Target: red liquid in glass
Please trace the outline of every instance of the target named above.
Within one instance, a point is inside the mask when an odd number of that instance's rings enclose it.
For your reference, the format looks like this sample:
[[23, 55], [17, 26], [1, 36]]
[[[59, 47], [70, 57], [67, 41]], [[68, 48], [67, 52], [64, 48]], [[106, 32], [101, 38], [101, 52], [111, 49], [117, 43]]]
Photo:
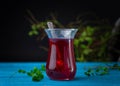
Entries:
[[49, 51], [47, 63], [46, 68], [46, 72], [48, 76], [52, 79], [57, 80], [70, 80], [74, 78], [76, 71], [76, 67], [74, 55], [73, 39], [51, 39], [53, 38], [49, 39]]

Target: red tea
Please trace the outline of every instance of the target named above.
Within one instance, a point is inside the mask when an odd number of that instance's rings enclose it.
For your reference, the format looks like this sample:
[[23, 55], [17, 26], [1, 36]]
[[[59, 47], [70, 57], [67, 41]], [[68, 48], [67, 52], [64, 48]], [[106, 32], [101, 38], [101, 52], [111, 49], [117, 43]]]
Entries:
[[74, 54], [73, 39], [61, 39], [49, 38], [49, 50], [47, 63], [46, 68], [46, 72], [48, 76], [52, 79], [59, 80], [70, 80], [74, 78], [76, 72], [76, 68]]

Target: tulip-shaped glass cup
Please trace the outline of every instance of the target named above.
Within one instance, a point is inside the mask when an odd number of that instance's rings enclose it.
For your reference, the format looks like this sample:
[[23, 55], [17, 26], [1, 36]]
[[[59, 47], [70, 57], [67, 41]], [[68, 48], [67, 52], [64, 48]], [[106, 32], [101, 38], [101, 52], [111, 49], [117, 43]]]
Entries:
[[45, 33], [46, 32], [49, 39], [49, 45], [48, 58], [46, 64], [46, 72], [48, 76], [49, 77], [54, 80], [70, 80], [74, 79], [74, 77], [76, 73], [76, 66], [74, 52], [74, 47], [73, 45], [74, 37], [77, 31], [77, 29], [70, 29], [57, 28], [53, 29], [45, 29]]

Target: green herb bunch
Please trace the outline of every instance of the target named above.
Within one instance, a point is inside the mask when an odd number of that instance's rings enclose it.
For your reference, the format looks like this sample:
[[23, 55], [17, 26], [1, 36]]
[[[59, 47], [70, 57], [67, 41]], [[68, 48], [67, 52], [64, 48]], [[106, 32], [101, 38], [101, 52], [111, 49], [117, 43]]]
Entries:
[[120, 72], [120, 66], [117, 64], [113, 64], [113, 65], [99, 66], [97, 66], [93, 68], [88, 68], [87, 71], [84, 72], [85, 75], [90, 76], [100, 75], [104, 75], [109, 74], [110, 70], [119, 70]]
[[28, 71], [21, 69], [18, 70], [18, 73], [21, 73], [26, 74], [31, 77], [32, 77], [32, 81], [41, 81], [44, 77], [43, 73], [41, 72], [44, 71], [45, 71], [45, 66], [43, 65], [42, 64], [40, 69], [36, 67], [35, 66], [32, 70]]

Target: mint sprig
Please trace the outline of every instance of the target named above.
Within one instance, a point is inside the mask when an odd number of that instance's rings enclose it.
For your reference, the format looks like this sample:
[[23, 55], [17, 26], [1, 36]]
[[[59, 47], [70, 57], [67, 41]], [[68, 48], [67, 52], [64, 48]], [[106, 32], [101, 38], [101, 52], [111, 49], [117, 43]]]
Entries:
[[91, 69], [91, 67], [87, 69], [88, 70], [83, 73], [87, 76], [100, 75], [100, 76], [103, 75], [109, 74], [110, 70], [120, 70], [120, 66], [119, 65], [115, 63], [116, 64], [110, 65], [107, 64], [106, 66], [100, 66], [92, 67]]
[[40, 69], [36, 67], [35, 66], [32, 70], [28, 71], [21, 69], [18, 70], [18, 73], [21, 73], [26, 74], [31, 77], [32, 77], [32, 81], [41, 81], [44, 77], [43, 73], [41, 72], [44, 71], [45, 71], [45, 66], [43, 65], [42, 64]]

